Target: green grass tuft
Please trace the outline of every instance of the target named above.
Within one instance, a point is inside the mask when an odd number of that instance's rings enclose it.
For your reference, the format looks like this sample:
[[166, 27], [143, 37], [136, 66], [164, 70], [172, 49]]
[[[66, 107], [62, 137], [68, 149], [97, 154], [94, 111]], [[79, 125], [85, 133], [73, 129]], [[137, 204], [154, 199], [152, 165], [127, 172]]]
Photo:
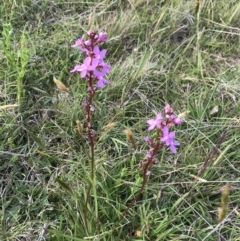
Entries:
[[[179, 0], [167, 1], [115, 1], [111, 0], [87, 1], [70, 1], [52, 0], [46, 1], [5, 1], [0, 7], [0, 106], [18, 103], [18, 107], [0, 109], [0, 241], [31, 240], [102, 240], [106, 241], [129, 240], [238, 240], [240, 236], [239, 193], [240, 141], [239, 120], [240, 104], [239, 100], [240, 48], [240, 3], [236, 1], [200, 1], [198, 13], [194, 1]], [[87, 225], [84, 221], [85, 202], [90, 176], [88, 157], [89, 153], [87, 138], [84, 132], [81, 137], [77, 131], [76, 119], [84, 125], [85, 114], [81, 104], [86, 96], [85, 80], [68, 72], [84, 58], [77, 50], [70, 47], [76, 39], [90, 29], [106, 29], [110, 40], [102, 46], [108, 49], [106, 61], [111, 64], [111, 71], [108, 77], [112, 84], [96, 94], [93, 126], [99, 137], [96, 147], [96, 184], [88, 210]], [[121, 215], [138, 192], [143, 179], [139, 163], [146, 155], [147, 147], [143, 140], [147, 133], [146, 120], [151, 118], [167, 104], [171, 104], [177, 113], [189, 112], [183, 124], [176, 129], [176, 137], [181, 144], [175, 156], [165, 149], [158, 155], [143, 193], [114, 232], [112, 232]], [[220, 206], [222, 189], [226, 184], [230, 184], [228, 212], [222, 222], [218, 223], [218, 210]], [[224, 130], [228, 130], [225, 138], [201, 177], [206, 182], [197, 182], [195, 177], [208, 156], [214, 149]], [[132, 129], [138, 150], [133, 151], [124, 134], [126, 128]], [[53, 80], [54, 76], [65, 84], [70, 90], [69, 94], [57, 89]]]

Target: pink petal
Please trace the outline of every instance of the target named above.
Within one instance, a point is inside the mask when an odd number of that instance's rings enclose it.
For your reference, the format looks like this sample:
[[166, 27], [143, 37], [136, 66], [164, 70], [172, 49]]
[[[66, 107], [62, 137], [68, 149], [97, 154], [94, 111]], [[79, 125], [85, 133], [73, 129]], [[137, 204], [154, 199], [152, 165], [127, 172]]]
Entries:
[[104, 87], [104, 83], [102, 79], [98, 80], [98, 83], [97, 84], [99, 88], [103, 88]]
[[174, 153], [178, 152], [177, 151], [175, 146], [174, 145], [170, 145], [170, 150]]
[[105, 55], [107, 51], [106, 49], [103, 49], [100, 54], [100, 55], [102, 59]]
[[91, 57], [87, 57], [84, 61], [84, 65], [89, 66], [91, 62]]
[[77, 40], [76, 41], [73, 45], [70, 46], [73, 47], [73, 48], [79, 46], [79, 45], [82, 46], [84, 42], [83, 41], [83, 35], [82, 38]]
[[77, 71], [81, 71], [81, 66], [83, 65], [77, 65], [74, 67], [75, 68], [70, 71], [72, 73]]
[[95, 58], [92, 60], [92, 66], [93, 70], [96, 68], [99, 62], [99, 60]]
[[93, 51], [95, 55], [99, 55], [99, 48], [97, 44], [96, 47], [95, 45]]
[[83, 71], [82, 69], [81, 76], [83, 78], [86, 76], [87, 72], [87, 70], [85, 68]]

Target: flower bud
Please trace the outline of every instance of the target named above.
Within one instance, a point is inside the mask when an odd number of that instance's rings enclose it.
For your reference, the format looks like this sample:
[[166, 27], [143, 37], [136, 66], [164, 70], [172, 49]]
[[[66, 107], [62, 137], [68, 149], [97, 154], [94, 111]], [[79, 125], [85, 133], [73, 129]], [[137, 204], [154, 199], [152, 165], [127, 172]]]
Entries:
[[102, 42], [106, 41], [107, 39], [107, 33], [105, 31], [101, 31], [99, 34], [99, 41]]

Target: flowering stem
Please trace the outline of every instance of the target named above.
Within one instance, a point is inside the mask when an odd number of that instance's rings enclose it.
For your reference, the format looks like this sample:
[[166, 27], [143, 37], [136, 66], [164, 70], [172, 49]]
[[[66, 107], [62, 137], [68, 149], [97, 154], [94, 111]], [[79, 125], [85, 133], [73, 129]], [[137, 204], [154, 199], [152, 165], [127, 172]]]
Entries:
[[90, 156], [91, 161], [90, 162], [91, 180], [89, 184], [86, 199], [85, 206], [84, 217], [86, 226], [87, 228], [87, 215], [88, 205], [90, 197], [91, 190], [95, 181], [94, 182], [95, 176], [95, 164], [94, 166], [95, 158], [95, 154], [94, 150], [95, 146], [94, 144], [95, 140], [94, 136], [94, 132], [95, 131], [91, 130], [91, 122], [92, 112], [91, 108], [93, 105], [93, 100], [95, 93], [95, 91], [92, 85], [93, 81], [93, 73], [94, 72], [90, 71], [88, 81], [88, 102], [86, 106], [86, 116], [87, 130], [88, 138], [90, 142], [91, 155]]
[[90, 168], [90, 179], [88, 188], [86, 198], [84, 213], [84, 223], [88, 234], [87, 216], [88, 206], [92, 188], [94, 188], [95, 205], [96, 219], [98, 218], [98, 212], [96, 196], [95, 177], [95, 157], [94, 153], [95, 143], [95, 138], [96, 134], [91, 125], [93, 115], [94, 111], [93, 100], [97, 89], [102, 89], [105, 85], [111, 83], [104, 77], [109, 71], [110, 65], [106, 64], [103, 59], [107, 51], [106, 49], [100, 50], [98, 44], [107, 41], [107, 36], [105, 31], [95, 32], [97, 31], [88, 31], [88, 40], [84, 41], [84, 36], [76, 41], [72, 47], [77, 47], [87, 55], [83, 63], [75, 66], [70, 72], [81, 72], [81, 77], [87, 79], [87, 84], [88, 100], [84, 101], [83, 105], [85, 109], [86, 117], [87, 131], [88, 139], [90, 147], [90, 158], [89, 162]]
[[117, 223], [113, 228], [112, 233], [116, 230], [117, 227], [126, 215], [130, 209], [139, 198], [145, 187], [150, 173], [148, 170], [154, 163], [154, 157], [157, 153], [159, 149], [163, 147], [163, 145], [169, 146], [170, 150], [174, 153], [176, 153], [176, 148], [179, 144], [175, 139], [175, 132], [169, 132], [169, 127], [173, 126], [176, 124], [181, 124], [182, 120], [178, 117], [174, 115], [171, 106], [167, 104], [164, 109], [165, 109], [165, 117], [164, 119], [162, 113], [158, 113], [155, 119], [151, 119], [147, 121], [149, 126], [148, 130], [156, 129], [156, 136], [154, 140], [146, 136], [144, 139], [146, 141], [150, 148], [146, 156], [146, 162], [140, 161], [140, 166], [142, 169], [143, 175], [143, 179], [141, 187], [135, 197], [130, 203], [119, 219]]
[[153, 150], [152, 149], [152, 153], [151, 157], [147, 158], [147, 159], [146, 163], [142, 164], [143, 178], [142, 184], [137, 194], [133, 200], [131, 201], [126, 209], [121, 215], [117, 223], [114, 227], [112, 231], [112, 233], [115, 232], [115, 231], [117, 227], [127, 214], [129, 210], [139, 198], [143, 191], [146, 185], [148, 178], [149, 175], [148, 172], [149, 167], [151, 167], [153, 163], [153, 158], [156, 154], [159, 149], [162, 145], [161, 143], [157, 143]]
[[86, 207], [87, 209], [87, 205], [90, 197], [90, 190], [91, 192], [92, 185], [94, 181], [95, 168], [94, 163], [95, 158], [94, 153], [94, 141], [90, 128], [87, 128], [88, 136], [90, 141], [91, 157], [91, 164], [90, 168], [91, 172], [91, 181], [88, 188], [86, 200]]

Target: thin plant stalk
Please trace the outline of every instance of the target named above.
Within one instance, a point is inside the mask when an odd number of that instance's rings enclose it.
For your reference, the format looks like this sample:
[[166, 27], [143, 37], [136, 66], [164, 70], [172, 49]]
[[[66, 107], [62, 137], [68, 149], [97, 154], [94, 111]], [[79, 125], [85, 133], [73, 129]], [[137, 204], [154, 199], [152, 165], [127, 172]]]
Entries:
[[105, 74], [109, 73], [110, 65], [106, 64], [103, 59], [106, 53], [107, 49], [101, 50], [99, 49], [98, 44], [107, 40], [107, 36], [105, 31], [95, 32], [97, 31], [90, 31], [86, 34], [88, 35], [88, 40], [84, 41], [84, 36], [76, 41], [72, 47], [80, 47], [80, 50], [86, 54], [86, 58], [83, 63], [75, 66], [70, 72], [81, 72], [81, 77], [87, 79], [87, 84], [88, 100], [83, 102], [83, 106], [85, 110], [86, 116], [85, 114], [87, 129], [87, 133], [89, 142], [90, 150], [90, 159], [89, 163], [90, 167], [90, 180], [87, 191], [85, 204], [84, 215], [84, 222], [86, 227], [87, 233], [89, 232], [87, 222], [87, 218], [88, 206], [91, 194], [92, 187], [94, 188], [93, 193], [94, 193], [95, 205], [96, 219], [98, 219], [98, 212], [96, 196], [95, 175], [95, 140], [96, 132], [92, 128], [92, 118], [94, 111], [94, 97], [97, 90], [103, 88], [105, 84], [109, 84], [109, 81], [104, 78]]
[[129, 210], [139, 198], [143, 191], [146, 185], [148, 178], [150, 174], [149, 168], [153, 165], [155, 156], [160, 148], [161, 148], [165, 145], [168, 146], [173, 153], [177, 152], [176, 146], [180, 145], [175, 139], [175, 132], [169, 132], [169, 128], [175, 125], [181, 124], [183, 120], [174, 115], [171, 106], [167, 104], [165, 107], [165, 119], [160, 112], [156, 117], [157, 118], [148, 120], [147, 122], [149, 126], [148, 130], [152, 130], [155, 129], [156, 135], [154, 139], [152, 139], [149, 137], [145, 137], [144, 140], [146, 141], [150, 148], [147, 153], [145, 162], [140, 161], [140, 166], [142, 169], [143, 175], [143, 179], [142, 184], [136, 196], [130, 203], [126, 209], [122, 214], [117, 223], [111, 232], [115, 232], [116, 228], [127, 214]]
[[143, 180], [140, 188], [134, 199], [131, 201], [126, 209], [121, 215], [117, 223], [114, 227], [112, 231], [112, 232], [116, 232], [115, 231], [117, 227], [121, 222], [127, 214], [134, 204], [135, 203], [136, 203], [143, 191], [146, 185], [148, 179], [149, 173], [149, 167], [151, 167], [153, 163], [153, 157], [155, 156], [161, 145], [159, 142], [155, 148], [154, 148], [152, 157], [149, 157], [146, 163], [144, 163], [142, 167], [143, 175]]

